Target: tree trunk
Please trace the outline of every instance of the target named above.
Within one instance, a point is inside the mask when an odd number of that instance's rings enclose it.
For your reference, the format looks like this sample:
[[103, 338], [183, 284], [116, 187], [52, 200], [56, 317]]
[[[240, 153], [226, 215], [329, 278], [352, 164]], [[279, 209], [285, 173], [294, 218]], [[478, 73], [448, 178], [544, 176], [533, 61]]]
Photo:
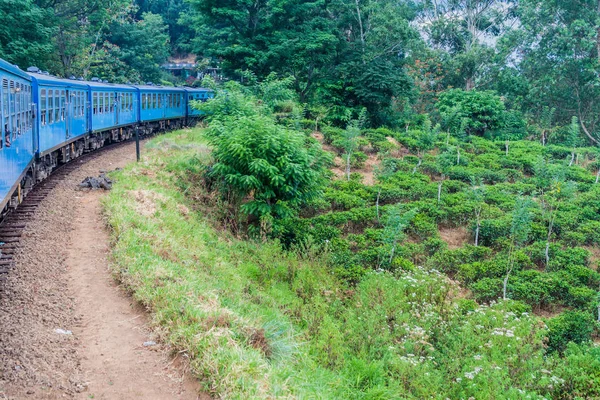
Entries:
[[446, 141], [446, 145], [449, 145], [450, 133], [448, 130]]
[[379, 205], [381, 190], [381, 188], [379, 188], [376, 201], [376, 210], [378, 223], [380, 223], [380, 214]]
[[393, 255], [394, 256], [397, 243], [398, 242], [394, 241], [392, 246], [391, 255], [390, 253], [389, 263], [391, 263], [393, 259]]
[[505, 155], [508, 156], [509, 154], [509, 141], [507, 141], [509, 140], [505, 141]]
[[548, 269], [549, 261], [550, 261], [549, 252], [549, 248], [550, 244], [549, 239], [546, 243], [545, 250], [545, 265], [546, 270]]
[[507, 287], [509, 279], [511, 273], [513, 268], [511, 263], [511, 265], [510, 268], [508, 270], [503, 282], [503, 300], [507, 300]]
[[348, 153], [346, 159], [346, 175], [348, 182], [350, 179], [350, 163], [351, 155], [352, 154]]
[[441, 195], [443, 183], [443, 180], [438, 183], [438, 189], [437, 202], [440, 203], [441, 201]]
[[596, 178], [595, 183], [598, 184], [600, 180], [600, 169], [598, 169], [596, 176]]
[[359, 0], [355, 0], [357, 15], [359, 24], [360, 32], [360, 36], [362, 49], [363, 57], [363, 64], [367, 63], [366, 62], [365, 57], [364, 59], [365, 53], [365, 36], [363, 26], [361, 13], [359, 4]]
[[474, 79], [473, 77], [468, 77], [466, 81], [466, 91], [470, 91], [474, 89], [475, 88], [475, 84]]
[[457, 166], [460, 165], [460, 157], [461, 157], [460, 153], [460, 149], [458, 147], [457, 152]]
[[569, 167], [572, 166], [575, 159], [575, 153], [576, 152], [572, 151], [571, 158], [569, 165]]
[[417, 169], [421, 166], [422, 162], [422, 158], [420, 157], [419, 156], [418, 163], [414, 168], [412, 174], [414, 175], [417, 171]]
[[542, 132], [542, 145], [545, 146], [546, 144], [546, 132], [544, 129]]
[[480, 220], [478, 216], [476, 225], [475, 240], [475, 247], [478, 247], [479, 234], [480, 230]]

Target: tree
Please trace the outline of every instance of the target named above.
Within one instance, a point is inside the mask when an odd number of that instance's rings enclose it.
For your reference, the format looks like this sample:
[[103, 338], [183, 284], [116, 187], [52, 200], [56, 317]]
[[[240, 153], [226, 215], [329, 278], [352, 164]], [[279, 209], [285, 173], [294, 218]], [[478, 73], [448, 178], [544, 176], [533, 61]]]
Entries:
[[520, 20], [520, 52], [522, 56], [519, 66], [523, 74], [530, 82], [528, 101], [530, 107], [543, 105], [557, 110], [556, 117], [559, 123], [568, 124], [573, 115], [577, 115], [581, 128], [590, 142], [597, 143], [600, 139], [597, 126], [600, 121], [600, 104], [596, 101], [600, 94], [600, 89], [598, 73], [600, 54], [600, 5], [598, 0], [523, 0], [519, 2], [518, 13]]
[[128, 67], [129, 72], [121, 70], [114, 71], [118, 81], [124, 82], [128, 80], [160, 82], [162, 74], [160, 67], [167, 59], [169, 54], [169, 38], [166, 25], [160, 15], [149, 13], [144, 13], [141, 20], [127, 19], [114, 21], [110, 26], [110, 33], [107, 40], [118, 47], [119, 59]]
[[573, 116], [567, 131], [566, 145], [572, 148], [571, 154], [571, 158], [568, 166], [572, 166], [575, 160], [575, 156], [576, 152], [575, 148], [579, 142], [579, 136], [580, 132], [579, 125], [577, 117]]
[[489, 69], [495, 58], [499, 56], [499, 62], [505, 64], [508, 53], [503, 54], [496, 51], [496, 45], [503, 34], [510, 30], [515, 21], [514, 12], [516, 1], [512, 0], [428, 0], [421, 3], [422, 7], [417, 21], [422, 33], [431, 47], [439, 52], [443, 61], [447, 63], [449, 86], [461, 87], [468, 91], [490, 83]]
[[478, 248], [479, 242], [479, 236], [481, 224], [481, 215], [483, 208], [485, 204], [485, 186], [482, 184], [481, 179], [477, 179], [473, 177], [471, 181], [471, 187], [469, 192], [469, 196], [470, 200], [474, 203], [474, 210], [476, 225], [475, 236], [475, 240], [474, 245]]
[[350, 175], [351, 159], [352, 155], [356, 149], [358, 144], [358, 139], [361, 133], [361, 129], [364, 125], [366, 117], [366, 110], [363, 110], [358, 120], [354, 120], [349, 123], [346, 129], [342, 134], [340, 143], [345, 152], [344, 156], [346, 160], [346, 175], [348, 182], [350, 179]]
[[211, 110], [210, 126], [206, 135], [213, 148], [214, 163], [209, 174], [211, 178], [216, 179], [222, 192], [245, 214], [257, 219], [262, 223], [266, 219], [283, 217], [292, 215], [298, 206], [318, 196], [324, 183], [323, 168], [327, 158], [316, 141], [308, 138], [301, 132], [288, 129], [275, 123], [272, 116], [262, 107], [257, 105], [257, 98], [243, 94], [239, 85], [231, 84], [226, 91], [219, 91], [214, 100], [199, 104], [203, 110]]
[[24, 68], [33, 65], [46, 69], [51, 65], [50, 59], [54, 49], [52, 38], [56, 30], [51, 21], [51, 13], [47, 10], [41, 8], [31, 0], [1, 0], [0, 5], [0, 19], [2, 23], [0, 27], [0, 58], [7, 60]]
[[[505, 110], [505, 106], [500, 97], [494, 93], [489, 91], [466, 91], [458, 89], [453, 89], [442, 93], [437, 104], [437, 107], [441, 115], [453, 115], [451, 121], [459, 121], [461, 125], [469, 135], [475, 135], [482, 136], [488, 132], [497, 130], [503, 127]], [[451, 130], [452, 126], [446, 126], [445, 129]]]
[[[412, 209], [403, 213], [400, 207], [397, 206], [390, 209], [387, 221], [384, 227], [381, 240], [383, 245], [389, 247], [389, 254], [388, 263], [391, 264], [399, 241], [404, 237], [404, 232], [417, 213], [417, 209]], [[380, 268], [384, 261], [382, 257], [379, 263]]]
[[531, 214], [530, 209], [532, 201], [529, 198], [518, 197], [513, 211], [511, 227], [510, 231], [508, 255], [506, 267], [506, 273], [503, 282], [503, 299], [507, 301], [507, 289], [510, 276], [514, 269], [516, 260], [515, 253], [527, 243], [531, 229]]

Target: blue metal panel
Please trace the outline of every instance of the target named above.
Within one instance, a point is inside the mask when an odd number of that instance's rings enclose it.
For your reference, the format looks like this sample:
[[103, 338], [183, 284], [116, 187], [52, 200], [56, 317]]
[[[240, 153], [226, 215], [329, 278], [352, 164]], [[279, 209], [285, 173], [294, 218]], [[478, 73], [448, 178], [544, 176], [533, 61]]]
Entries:
[[28, 167], [34, 159], [34, 147], [31, 80], [25, 73], [5, 62], [0, 59], [0, 145], [0, 210], [4, 208]]
[[36, 121], [38, 149], [39, 154], [46, 154], [74, 139], [86, 134], [89, 130], [89, 125], [86, 119], [88, 86], [81, 82], [61, 79], [41, 74], [31, 74], [37, 105], [37, 113], [38, 117]]

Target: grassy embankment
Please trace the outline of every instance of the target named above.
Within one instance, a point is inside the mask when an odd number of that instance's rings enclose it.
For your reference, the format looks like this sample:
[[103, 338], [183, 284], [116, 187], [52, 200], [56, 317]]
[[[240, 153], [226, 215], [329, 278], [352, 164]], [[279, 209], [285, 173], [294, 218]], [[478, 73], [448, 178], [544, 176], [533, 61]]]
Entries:
[[[210, 157], [210, 151], [203, 143], [201, 130], [186, 130], [155, 138], [146, 147], [144, 161], [114, 174], [117, 182], [104, 204], [114, 240], [115, 273], [141, 303], [147, 306], [163, 339], [191, 357], [193, 371], [214, 395], [225, 398], [429, 398], [525, 398], [560, 397], [562, 393], [580, 390], [582, 379], [590, 383], [598, 358], [572, 347], [563, 359], [545, 354], [543, 339], [547, 331], [541, 320], [526, 313], [518, 303], [507, 302], [484, 307], [459, 297], [459, 288], [437, 271], [418, 268], [411, 272], [370, 272], [354, 287], [340, 281], [319, 258], [306, 251], [301, 254], [282, 252], [278, 244], [238, 240], [215, 228], [207, 211], [197, 201], [202, 188], [193, 181]], [[584, 382], [587, 394], [596, 392]]]

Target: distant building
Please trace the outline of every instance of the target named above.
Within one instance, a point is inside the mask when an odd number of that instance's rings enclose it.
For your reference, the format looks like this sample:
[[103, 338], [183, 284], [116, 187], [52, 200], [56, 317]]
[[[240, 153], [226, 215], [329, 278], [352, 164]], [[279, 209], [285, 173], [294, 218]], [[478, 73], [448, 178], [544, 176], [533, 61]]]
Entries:
[[166, 63], [161, 66], [164, 70], [168, 71], [173, 75], [180, 78], [190, 84], [191, 84], [196, 80], [200, 80], [207, 76], [211, 76], [214, 80], [219, 81], [223, 80], [223, 76], [219, 67], [202, 67], [201, 63], [196, 62], [196, 55], [191, 54], [183, 58], [177, 58], [173, 57], [168, 60], [168, 63]]
[[201, 77], [197, 71], [198, 63], [194, 60], [196, 59], [195, 55], [190, 55], [185, 58], [181, 59], [175, 58], [170, 58], [167, 63], [163, 64], [162, 67], [163, 69], [169, 71], [173, 75], [187, 81], [191, 79], [198, 79]]

